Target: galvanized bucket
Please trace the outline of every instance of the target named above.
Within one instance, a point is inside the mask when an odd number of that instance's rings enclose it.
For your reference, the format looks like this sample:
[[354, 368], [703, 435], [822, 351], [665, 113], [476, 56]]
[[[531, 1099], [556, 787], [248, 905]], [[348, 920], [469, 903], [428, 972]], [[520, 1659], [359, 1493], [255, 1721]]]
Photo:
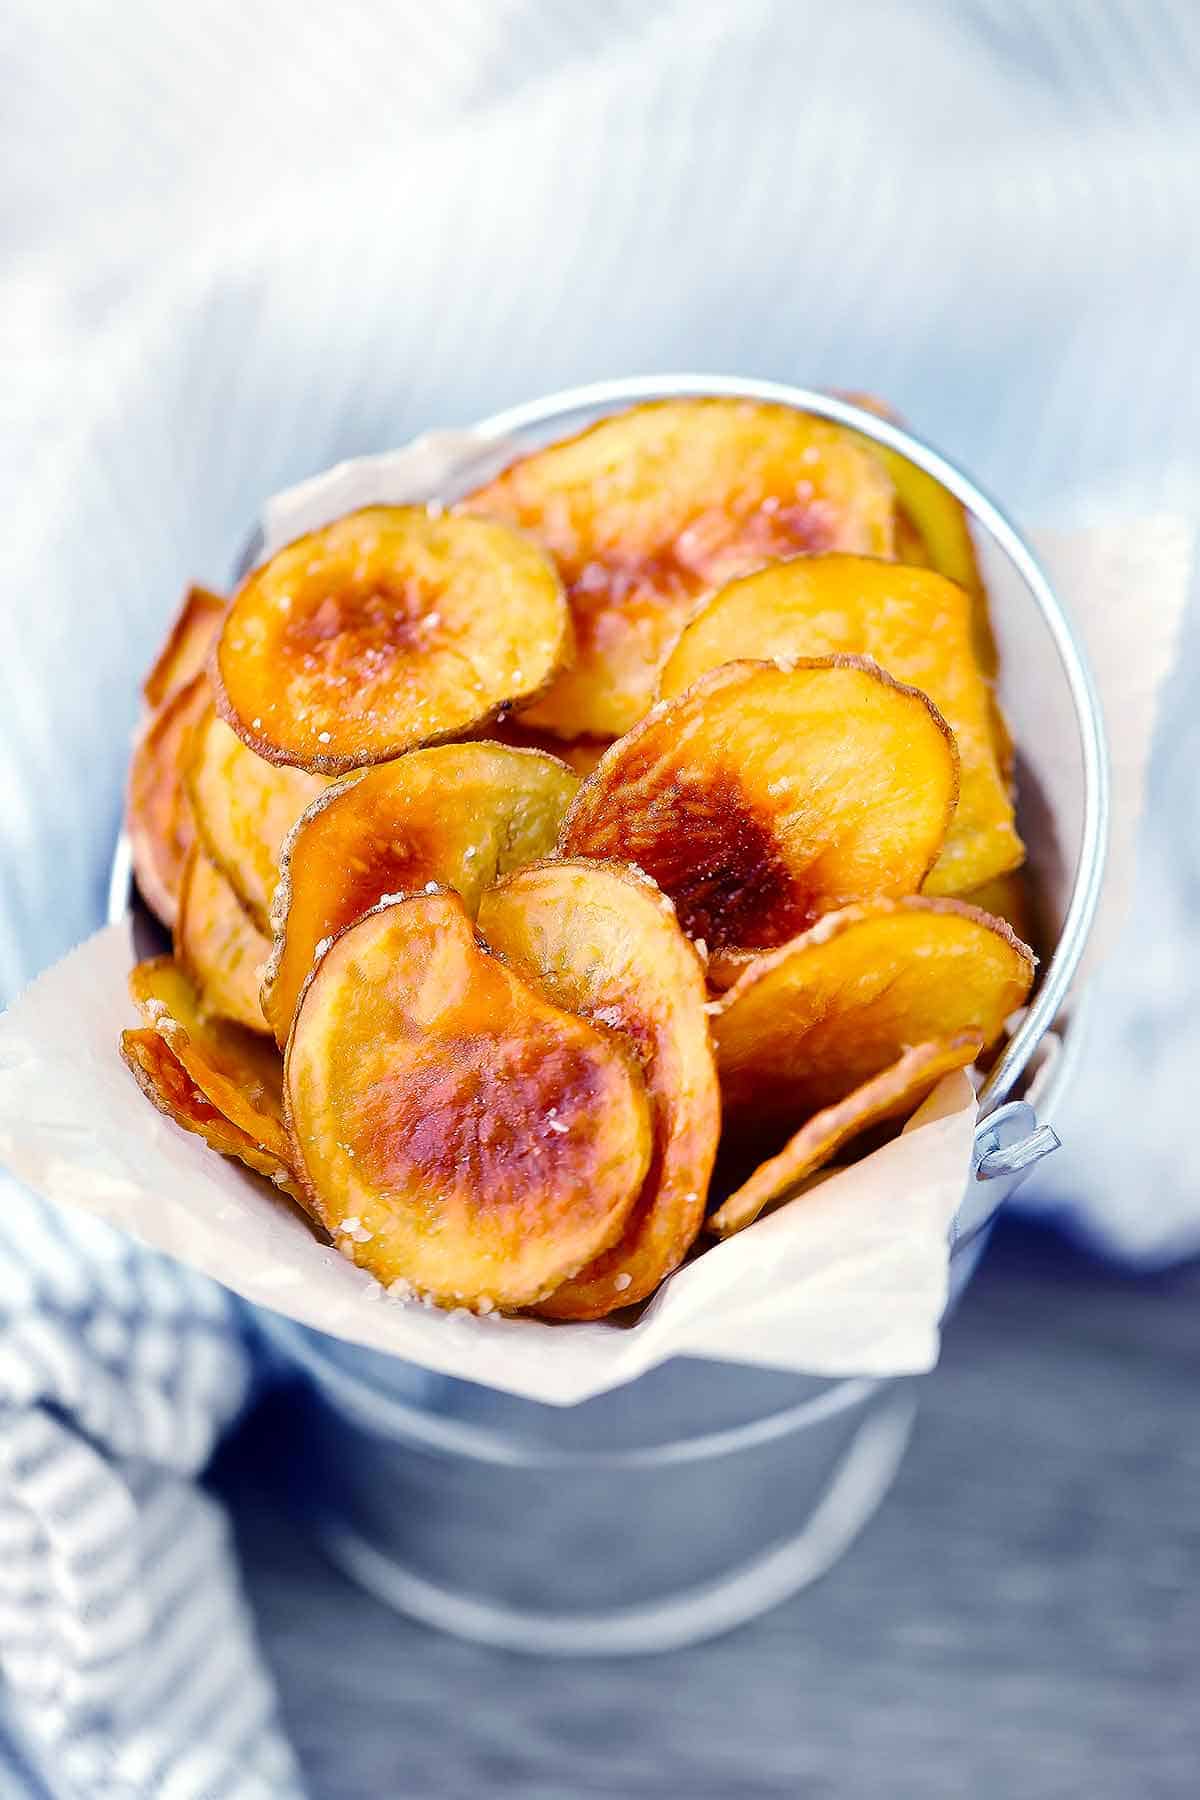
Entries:
[[[297, 1378], [261, 1424], [277, 1438], [280, 1488], [340, 1566], [381, 1599], [437, 1627], [517, 1651], [586, 1655], [664, 1651], [719, 1633], [770, 1607], [822, 1574], [848, 1545], [884, 1495], [903, 1454], [916, 1404], [913, 1381], [821, 1380], [724, 1363], [678, 1358], [621, 1389], [568, 1409], [554, 1408], [422, 1370], [261, 1313], [261, 1329]], [[842, 423], [907, 457], [951, 491], [970, 512], [988, 579], [1004, 674], [1003, 696], [1018, 747], [1018, 777], [1031, 871], [1057, 935], [1035, 996], [983, 1087], [973, 1169], [953, 1231], [950, 1305], [966, 1285], [996, 1211], [1034, 1163], [1058, 1145], [1051, 1120], [1080, 1048], [1083, 1009], [1061, 1017], [1096, 912], [1107, 841], [1107, 765], [1100, 709], [1079, 641], [1037, 560], [1005, 515], [953, 464], [911, 435], [840, 399], [786, 385], [722, 377], [648, 376], [565, 391], [494, 416], [477, 428], [484, 437], [534, 449], [640, 400], [724, 394], [781, 403]], [[1035, 1055], [1056, 1023], [1063, 1046], [1039, 1082], [1037, 1112], [1021, 1094]], [[112, 887], [115, 915], [129, 904], [128, 863], [119, 857]]]

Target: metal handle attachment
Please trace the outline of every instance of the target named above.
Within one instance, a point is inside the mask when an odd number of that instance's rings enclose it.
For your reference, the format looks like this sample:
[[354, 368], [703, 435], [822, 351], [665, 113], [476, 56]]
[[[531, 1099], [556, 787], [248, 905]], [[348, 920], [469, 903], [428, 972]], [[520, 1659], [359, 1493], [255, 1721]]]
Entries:
[[954, 1245], [957, 1250], [984, 1230], [1035, 1164], [1060, 1147], [1061, 1141], [1052, 1126], [1039, 1123], [1033, 1107], [1026, 1101], [1011, 1101], [999, 1107], [978, 1125], [974, 1139], [972, 1181], [955, 1220]]

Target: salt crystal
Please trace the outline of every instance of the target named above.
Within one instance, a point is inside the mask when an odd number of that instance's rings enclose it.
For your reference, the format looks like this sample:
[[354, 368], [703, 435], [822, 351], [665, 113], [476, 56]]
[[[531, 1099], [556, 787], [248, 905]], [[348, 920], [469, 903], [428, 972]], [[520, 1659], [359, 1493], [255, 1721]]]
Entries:
[[426, 615], [424, 623], [431, 629], [435, 628], [440, 625], [441, 621], [440, 614], [436, 611]]
[[435, 881], [430, 881], [425, 885], [424, 892], [431, 895], [439, 893], [439, 884]]
[[328, 730], [318, 733], [318, 743], [327, 744], [331, 741], [331, 734]]
[[252, 729], [259, 729], [262, 724], [261, 716], [258, 716], [253, 719], [252, 724]]
[[477, 1303], [477, 1311], [479, 1315], [486, 1316], [495, 1310], [495, 1303], [491, 1298], [485, 1295], [480, 1297]]
[[318, 941], [313, 953], [313, 959], [314, 963], [322, 957], [328, 950], [333, 942], [332, 937], [326, 936]]
[[560, 1135], [569, 1133], [569, 1126], [564, 1122], [555, 1118], [548, 1118], [547, 1123], [548, 1129], [553, 1132]]
[[340, 1222], [336, 1228], [339, 1232], [352, 1233], [361, 1226], [361, 1222], [359, 1216], [356, 1215], [347, 1217]]
[[629, 1287], [632, 1283], [632, 1277], [630, 1273], [626, 1272], [620, 1272], [614, 1278], [614, 1287], [619, 1291], [623, 1291]]

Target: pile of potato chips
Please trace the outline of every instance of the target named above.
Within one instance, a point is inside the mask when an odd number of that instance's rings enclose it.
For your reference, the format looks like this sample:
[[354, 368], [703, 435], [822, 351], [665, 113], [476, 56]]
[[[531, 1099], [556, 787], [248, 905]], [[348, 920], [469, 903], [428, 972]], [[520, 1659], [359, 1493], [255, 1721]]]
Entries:
[[144, 686], [147, 710], [131, 769], [127, 819], [141, 896], [173, 934], [174, 953], [139, 965], [130, 984], [144, 1024], [123, 1034], [123, 1057], [151, 1100], [180, 1125], [275, 1181], [346, 1254], [394, 1292], [444, 1306], [591, 1320], [646, 1299], [702, 1237], [744, 1229], [851, 1143], [859, 1150], [911, 1114], [939, 1077], [985, 1054], [1029, 993], [1036, 961], [1007, 921], [1026, 927], [1009, 740], [993, 692], [996, 652], [963, 510], [935, 481], [849, 430], [783, 406], [706, 398], [641, 405], [522, 460], [456, 507], [368, 507], [297, 540], [251, 573], [230, 603], [194, 588]]

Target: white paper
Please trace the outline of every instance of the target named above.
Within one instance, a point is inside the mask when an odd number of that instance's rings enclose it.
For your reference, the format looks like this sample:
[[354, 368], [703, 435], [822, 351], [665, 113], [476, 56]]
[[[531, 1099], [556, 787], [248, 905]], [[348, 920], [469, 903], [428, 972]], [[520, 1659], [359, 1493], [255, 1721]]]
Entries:
[[[375, 1282], [313, 1236], [300, 1216], [270, 1186], [213, 1153], [149, 1106], [117, 1055], [119, 1030], [135, 1021], [125, 982], [135, 957], [128, 924], [100, 932], [38, 980], [0, 1021], [0, 1157], [18, 1177], [52, 1200], [92, 1211], [258, 1303], [345, 1340], [397, 1354], [420, 1366], [561, 1405], [619, 1385], [673, 1355], [688, 1353], [831, 1376], [919, 1374], [934, 1364], [948, 1285], [949, 1228], [970, 1174], [976, 1102], [965, 1075], [947, 1077], [899, 1137], [724, 1243], [712, 1244], [671, 1277], [634, 1321], [563, 1324], [447, 1313], [386, 1297]], [[1158, 688], [1170, 661], [1186, 588], [1190, 541], [1177, 521], [1036, 539], [1083, 630], [1102, 690], [1114, 752], [1114, 845], [1101, 932], [1114, 930], [1131, 879], [1133, 846]], [[438, 433], [387, 457], [360, 459], [274, 499], [263, 522], [267, 551], [361, 503], [453, 496], [504, 463], [507, 450], [466, 433]], [[1036, 720], [1041, 665], [1010, 671]]]

